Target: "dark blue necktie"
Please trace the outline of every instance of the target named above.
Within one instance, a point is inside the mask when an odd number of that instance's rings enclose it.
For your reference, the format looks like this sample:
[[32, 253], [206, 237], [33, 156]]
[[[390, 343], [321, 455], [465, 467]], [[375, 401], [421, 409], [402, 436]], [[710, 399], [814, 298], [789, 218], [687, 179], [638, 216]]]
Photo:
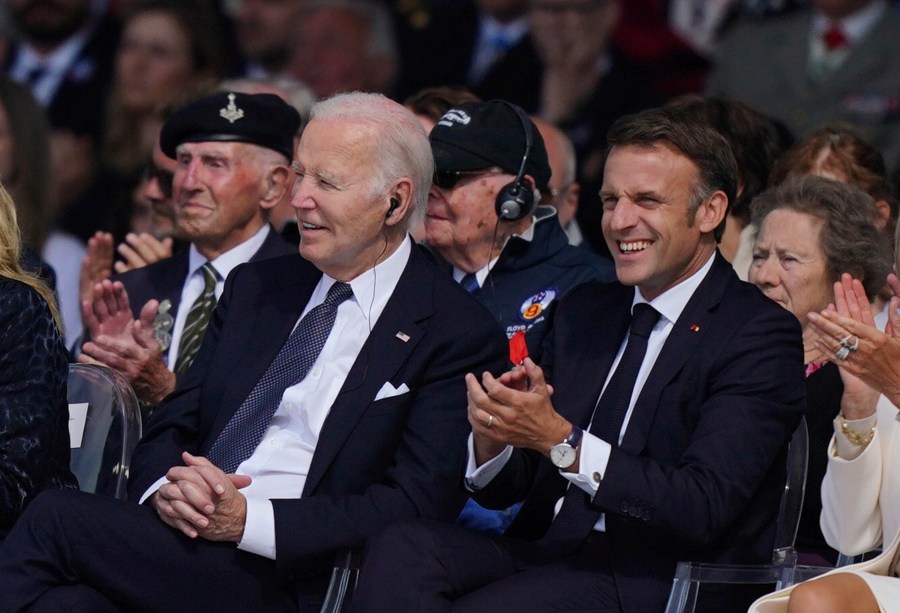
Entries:
[[302, 380], [317, 359], [333, 327], [338, 306], [352, 295], [352, 288], [347, 283], [337, 282], [330, 288], [324, 301], [305, 315], [249, 395], [225, 426], [208, 453], [208, 459], [226, 473], [234, 473], [242, 462], [250, 457], [262, 439], [286, 389]]
[[[634, 306], [629, 335], [625, 349], [617, 367], [599, 400], [593, 416], [589, 432], [602, 439], [614, 447], [618, 446], [619, 436], [634, 388], [637, 377], [645, 356], [649, 336], [659, 317], [659, 313], [647, 303], [639, 303]], [[566, 493], [563, 504], [547, 533], [543, 538], [542, 542], [569, 542], [574, 545], [580, 543], [588, 536], [599, 517], [600, 511], [591, 505], [591, 497], [577, 485], [570, 484]]]
[[464, 275], [460, 282], [461, 285], [468, 293], [473, 294], [480, 289], [480, 285], [478, 284], [477, 277], [475, 273], [469, 273]]

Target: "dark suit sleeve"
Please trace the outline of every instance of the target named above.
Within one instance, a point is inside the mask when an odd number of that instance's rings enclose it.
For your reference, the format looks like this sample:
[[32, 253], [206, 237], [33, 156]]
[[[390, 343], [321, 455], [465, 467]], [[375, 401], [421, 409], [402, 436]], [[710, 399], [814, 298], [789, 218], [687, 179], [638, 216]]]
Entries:
[[46, 304], [35, 291], [22, 284], [4, 281], [0, 285], [0, 535], [5, 534], [31, 499], [68, 469], [69, 451], [66, 403], [66, 383], [68, 359], [61, 338]]
[[298, 499], [273, 500], [276, 530], [276, 560], [281, 572], [290, 572], [324, 557], [330, 561], [334, 551], [346, 548], [361, 548], [367, 538], [389, 523], [400, 519], [421, 517], [451, 521], [459, 514], [466, 497], [462, 480], [469, 427], [467, 419], [465, 373], [490, 371], [498, 375], [506, 366], [507, 341], [486, 312], [454, 287], [453, 302], [442, 304], [442, 315], [430, 322], [427, 335], [441, 340], [436, 342], [426, 337], [410, 358], [406, 368], [422, 369], [411, 385], [410, 397], [377, 401], [366, 412], [374, 413], [378, 405], [387, 402], [397, 402], [391, 413], [366, 416], [366, 442], [353, 435], [346, 445], [381, 446], [381, 450], [361, 449], [357, 458], [343, 453], [339, 474], [372, 471], [380, 455], [386, 455], [387, 469], [381, 474], [373, 474], [370, 483], [344, 495], [331, 495], [324, 491]]
[[203, 383], [217, 345], [222, 325], [226, 318], [233, 290], [235, 273], [226, 278], [225, 288], [210, 319], [203, 342], [191, 367], [184, 375], [178, 376], [176, 388], [155, 411], [139, 444], [134, 452], [128, 486], [129, 497], [137, 501], [153, 483], [165, 475], [170, 467], [184, 465], [181, 455], [184, 450], [197, 455], [201, 441], [200, 430], [200, 399]]
[[[801, 416], [804, 406], [805, 388], [797, 322], [788, 312], [765, 305], [716, 349], [695, 359], [709, 362], [693, 380], [679, 380], [663, 390], [647, 446], [656, 450], [654, 459], [615, 447], [593, 502], [603, 511], [655, 528], [690, 542], [708, 544], [722, 537], [749, 506], [764, 485], [773, 492], [778, 490], [777, 481], [784, 478], [784, 449]], [[672, 462], [666, 460], [666, 440], [687, 442], [683, 450], [672, 449]]]

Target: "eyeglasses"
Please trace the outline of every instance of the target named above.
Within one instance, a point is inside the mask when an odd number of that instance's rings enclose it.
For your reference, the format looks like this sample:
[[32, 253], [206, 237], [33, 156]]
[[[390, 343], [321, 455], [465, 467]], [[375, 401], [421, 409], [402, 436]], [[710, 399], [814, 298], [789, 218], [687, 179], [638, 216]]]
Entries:
[[447, 171], [436, 170], [433, 176], [433, 185], [442, 189], [449, 190], [454, 189], [463, 178], [468, 177], [490, 175], [509, 174], [504, 171], [500, 170]]
[[145, 166], [143, 175], [144, 181], [149, 182], [155, 179], [163, 196], [167, 199], [171, 199], [173, 195], [173, 181], [174, 177], [173, 173], [159, 168], [151, 162]]

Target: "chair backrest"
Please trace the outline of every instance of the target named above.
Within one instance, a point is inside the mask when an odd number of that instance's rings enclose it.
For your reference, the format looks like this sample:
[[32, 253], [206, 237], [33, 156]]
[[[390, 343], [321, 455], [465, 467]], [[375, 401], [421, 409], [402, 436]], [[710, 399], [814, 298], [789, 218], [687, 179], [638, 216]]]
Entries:
[[67, 398], [69, 406], [72, 445], [70, 466], [77, 479], [82, 490], [112, 496], [123, 500], [131, 456], [134, 448], [141, 436], [141, 415], [137, 398], [127, 379], [110, 369], [102, 366], [74, 363], [69, 365]]
[[807, 426], [805, 417], [803, 417], [793, 435], [789, 447], [787, 465], [787, 477], [784, 490], [780, 504], [772, 562], [776, 565], [792, 564], [796, 562], [796, 554], [794, 547], [804, 500], [807, 476], [809, 443]]

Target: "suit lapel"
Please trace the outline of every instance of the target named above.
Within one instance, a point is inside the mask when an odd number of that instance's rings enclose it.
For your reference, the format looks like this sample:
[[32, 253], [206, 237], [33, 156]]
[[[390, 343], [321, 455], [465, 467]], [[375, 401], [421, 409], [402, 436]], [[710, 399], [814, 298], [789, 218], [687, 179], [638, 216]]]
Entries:
[[[314, 491], [338, 452], [383, 385], [392, 379], [405, 363], [424, 335], [424, 330], [419, 323], [433, 314], [432, 299], [433, 271], [426, 268], [431, 266], [414, 246], [408, 263], [383, 311], [350, 370], [343, 386], [331, 408], [321, 430], [304, 489], [304, 496]], [[398, 386], [407, 381], [395, 381]]]
[[703, 336], [712, 328], [707, 323], [712, 316], [711, 311], [722, 299], [731, 271], [730, 265], [717, 254], [712, 268], [691, 297], [672, 329], [638, 397], [621, 445], [622, 449], [637, 454], [643, 450], [664, 389], [703, 344]]

